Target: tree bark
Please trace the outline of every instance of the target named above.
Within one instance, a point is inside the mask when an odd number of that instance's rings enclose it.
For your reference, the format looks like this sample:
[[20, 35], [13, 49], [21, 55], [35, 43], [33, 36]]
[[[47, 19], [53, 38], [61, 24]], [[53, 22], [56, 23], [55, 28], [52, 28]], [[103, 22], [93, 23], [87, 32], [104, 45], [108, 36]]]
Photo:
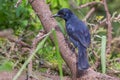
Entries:
[[[58, 41], [59, 47], [61, 54], [62, 57], [70, 69], [72, 74], [72, 79], [75, 80], [89, 80], [87, 79], [92, 80], [104, 80], [102, 79], [107, 80], [118, 80], [117, 78], [111, 77], [107, 75], [96, 72], [94, 70], [90, 69], [88, 69], [84, 75], [85, 76], [79, 77], [77, 77], [77, 71], [76, 64], [77, 60], [76, 62], [76, 58], [75, 54], [72, 54], [72, 52], [68, 46], [68, 44], [67, 44], [63, 35], [59, 28], [59, 26], [58, 26], [56, 21], [53, 17], [52, 19], [52, 14], [49, 8], [49, 7], [45, 2], [45, 0], [29, 0], [30, 3], [33, 9], [38, 16], [41, 22], [44, 27], [45, 31], [48, 32], [53, 28], [56, 30], [57, 39]], [[50, 37], [54, 43], [54, 39], [52, 34]]]

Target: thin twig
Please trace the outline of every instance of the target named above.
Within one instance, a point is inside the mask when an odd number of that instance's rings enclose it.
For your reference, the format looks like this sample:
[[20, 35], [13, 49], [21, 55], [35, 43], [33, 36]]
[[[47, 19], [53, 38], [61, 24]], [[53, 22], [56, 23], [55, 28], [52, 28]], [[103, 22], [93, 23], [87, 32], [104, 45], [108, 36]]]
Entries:
[[108, 9], [106, 0], [103, 0], [103, 4], [105, 9], [107, 19], [106, 17], [107, 26], [108, 24], [107, 35], [107, 41], [108, 39], [107, 44], [107, 48], [106, 53], [110, 53], [111, 46], [112, 34], [112, 26], [110, 18], [111, 20], [111, 16]]
[[94, 31], [92, 32], [96, 32], [96, 29], [97, 31], [100, 26], [105, 26], [106, 22], [106, 19], [103, 20], [99, 22], [100, 23], [94, 26]]
[[19, 5], [20, 3], [21, 5], [22, 0], [18, 0], [15, 6], [13, 7], [17, 8]]
[[101, 2], [92, 1], [94, 2], [91, 2], [81, 5], [76, 9], [80, 9], [83, 8], [93, 5], [91, 6], [98, 4], [104, 4], [100, 1]]
[[83, 20], [83, 21], [87, 22], [85, 21], [94, 13], [95, 9], [95, 7], [92, 7]]
[[[44, 31], [40, 31], [34, 40], [33, 39], [32, 45], [32, 49], [30, 51], [30, 56], [31, 56], [36, 47], [40, 40], [41, 41], [46, 35], [48, 35], [47, 33], [45, 36], [45, 32]], [[28, 65], [28, 80], [32, 79], [31, 78], [32, 72], [32, 65], [33, 67], [32, 62], [32, 60], [31, 60]]]
[[21, 45], [23, 47], [31, 48], [31, 46], [24, 42], [14, 37], [10, 31], [5, 32], [7, 31], [0, 31], [0, 37], [8, 39], [10, 42], [15, 42], [17, 44]]

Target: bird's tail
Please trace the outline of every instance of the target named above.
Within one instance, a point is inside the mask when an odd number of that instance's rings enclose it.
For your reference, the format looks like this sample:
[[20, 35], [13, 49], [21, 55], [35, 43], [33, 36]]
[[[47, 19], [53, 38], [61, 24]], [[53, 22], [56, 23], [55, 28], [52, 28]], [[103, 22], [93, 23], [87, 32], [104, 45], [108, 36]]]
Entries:
[[86, 48], [83, 46], [79, 46], [78, 49], [78, 70], [85, 70], [89, 68], [89, 64], [87, 55]]

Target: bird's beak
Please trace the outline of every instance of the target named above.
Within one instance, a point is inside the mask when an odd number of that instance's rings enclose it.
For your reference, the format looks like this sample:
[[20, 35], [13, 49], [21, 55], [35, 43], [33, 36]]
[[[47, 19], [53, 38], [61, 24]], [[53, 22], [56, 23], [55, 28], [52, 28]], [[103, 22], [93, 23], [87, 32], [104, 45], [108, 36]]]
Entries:
[[60, 15], [56, 14], [55, 14], [51, 17], [60, 17]]

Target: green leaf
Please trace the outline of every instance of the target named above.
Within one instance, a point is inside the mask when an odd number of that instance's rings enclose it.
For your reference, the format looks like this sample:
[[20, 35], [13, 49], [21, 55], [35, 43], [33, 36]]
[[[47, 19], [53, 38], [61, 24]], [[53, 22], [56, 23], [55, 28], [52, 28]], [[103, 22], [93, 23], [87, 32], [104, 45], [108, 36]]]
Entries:
[[54, 29], [53, 33], [54, 37], [55, 41], [54, 39], [56, 50], [57, 56], [58, 60], [57, 58], [59, 71], [60, 72], [60, 76], [61, 80], [62, 80], [63, 75], [62, 64], [62, 59], [60, 54], [58, 42], [56, 34], [56, 31]]
[[76, 0], [77, 5], [80, 5], [81, 0], [80, 2], [80, 0]]
[[100, 2], [100, 0], [95, 0], [96, 2]]
[[22, 20], [22, 25], [25, 26], [27, 26], [28, 22], [28, 20], [24, 20], [23, 22]]
[[0, 65], [0, 71], [11, 71], [13, 67], [13, 62], [6, 60], [8, 61], [6, 61]]
[[101, 47], [101, 61], [102, 73], [105, 73], [106, 71], [106, 36], [102, 36]]
[[21, 13], [21, 8], [22, 10], [21, 6], [18, 6], [16, 10], [16, 16], [19, 17]]
[[59, 23], [61, 22], [57, 22], [57, 24], [58, 24], [60, 29], [65, 36], [66, 33], [64, 27]]
[[69, 5], [67, 0], [59, 0], [59, 3], [62, 8], [69, 8]]
[[52, 0], [51, 2], [52, 4], [53, 9], [54, 8], [58, 6], [58, 2], [57, 4], [58, 1], [56, 0]]

